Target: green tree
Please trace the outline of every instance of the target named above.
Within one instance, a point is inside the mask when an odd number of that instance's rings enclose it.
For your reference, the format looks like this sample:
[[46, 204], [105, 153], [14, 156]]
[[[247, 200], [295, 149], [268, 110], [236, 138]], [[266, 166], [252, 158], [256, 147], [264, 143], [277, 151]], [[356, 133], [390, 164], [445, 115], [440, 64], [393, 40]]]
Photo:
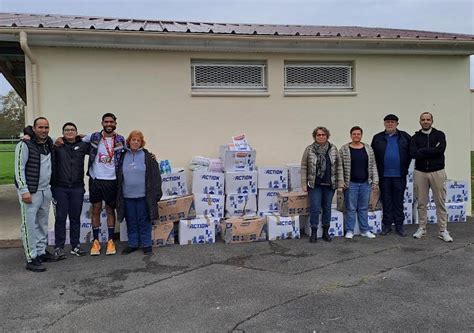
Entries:
[[23, 130], [24, 126], [25, 109], [26, 107], [24, 102], [14, 90], [10, 90], [6, 95], [0, 96], [1, 109], [0, 114], [0, 137], [18, 137], [19, 133]]

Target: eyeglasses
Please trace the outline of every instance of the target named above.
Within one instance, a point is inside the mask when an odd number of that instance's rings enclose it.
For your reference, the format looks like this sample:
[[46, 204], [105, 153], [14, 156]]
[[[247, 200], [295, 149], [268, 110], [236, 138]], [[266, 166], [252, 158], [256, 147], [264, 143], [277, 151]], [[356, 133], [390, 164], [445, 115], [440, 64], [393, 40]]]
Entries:
[[69, 129], [65, 129], [62, 131], [67, 132], [75, 132], [78, 130], [71, 128]]
[[321, 137], [326, 136], [326, 134], [316, 134], [316, 136]]

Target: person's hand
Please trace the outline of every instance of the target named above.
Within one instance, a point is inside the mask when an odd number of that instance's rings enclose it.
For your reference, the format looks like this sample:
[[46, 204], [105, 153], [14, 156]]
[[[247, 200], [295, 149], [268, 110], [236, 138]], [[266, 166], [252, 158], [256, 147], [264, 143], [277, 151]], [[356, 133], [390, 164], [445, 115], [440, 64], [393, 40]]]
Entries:
[[156, 155], [154, 153], [150, 152], [150, 155], [152, 159], [156, 161]]
[[22, 194], [22, 201], [27, 204], [31, 204], [32, 202], [32, 198], [31, 193], [27, 192], [27, 193]]
[[378, 185], [376, 183], [372, 183], [371, 187], [373, 188], [371, 189], [375, 189], [374, 190], [378, 188]]
[[62, 137], [58, 137], [60, 138], [57, 138], [54, 144], [56, 146], [62, 146], [64, 145], [64, 141]]
[[27, 141], [31, 140], [31, 137], [27, 134], [25, 134], [22, 139], [24, 140], [22, 141]]
[[339, 187], [338, 187], [337, 191], [340, 192], [344, 192], [342, 191], [346, 188], [343, 186]]
[[306, 187], [302, 187], [302, 191], [304, 192], [308, 192], [308, 188]]

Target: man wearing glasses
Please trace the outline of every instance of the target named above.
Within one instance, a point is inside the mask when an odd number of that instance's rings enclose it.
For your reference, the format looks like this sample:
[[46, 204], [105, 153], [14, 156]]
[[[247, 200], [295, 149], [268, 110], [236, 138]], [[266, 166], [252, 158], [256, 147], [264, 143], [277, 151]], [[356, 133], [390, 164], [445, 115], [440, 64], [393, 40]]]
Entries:
[[85, 190], [84, 187], [84, 163], [85, 155], [89, 154], [90, 144], [82, 141], [80, 137], [77, 133], [77, 128], [75, 124], [71, 122], [67, 122], [62, 126], [63, 139], [64, 145], [54, 146], [53, 150], [54, 160], [52, 183], [52, 191], [55, 204], [55, 254], [58, 259], [66, 259], [64, 248], [66, 232], [66, 220], [69, 215], [70, 229], [71, 254], [78, 256], [84, 256], [85, 252], [80, 246], [80, 218]]

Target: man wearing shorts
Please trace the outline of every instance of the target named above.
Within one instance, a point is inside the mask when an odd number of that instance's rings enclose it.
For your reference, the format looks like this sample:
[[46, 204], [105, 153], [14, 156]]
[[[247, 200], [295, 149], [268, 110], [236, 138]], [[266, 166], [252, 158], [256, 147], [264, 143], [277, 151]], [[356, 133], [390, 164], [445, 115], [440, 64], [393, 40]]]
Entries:
[[102, 201], [105, 201], [105, 207], [107, 214], [108, 238], [106, 251], [106, 255], [112, 255], [116, 253], [115, 245], [113, 241], [116, 219], [115, 212], [117, 193], [117, 181], [116, 177], [120, 159], [125, 147], [125, 141], [124, 137], [115, 133], [116, 125], [116, 116], [111, 113], [107, 113], [102, 116], [102, 123], [103, 130], [88, 135], [83, 138], [83, 142], [89, 142], [91, 146], [88, 166], [89, 184], [89, 199], [92, 206], [92, 212], [91, 216], [93, 235], [93, 242], [90, 251], [90, 256], [95, 256], [100, 255], [101, 245], [99, 241], [100, 223], [100, 216], [102, 208]]

